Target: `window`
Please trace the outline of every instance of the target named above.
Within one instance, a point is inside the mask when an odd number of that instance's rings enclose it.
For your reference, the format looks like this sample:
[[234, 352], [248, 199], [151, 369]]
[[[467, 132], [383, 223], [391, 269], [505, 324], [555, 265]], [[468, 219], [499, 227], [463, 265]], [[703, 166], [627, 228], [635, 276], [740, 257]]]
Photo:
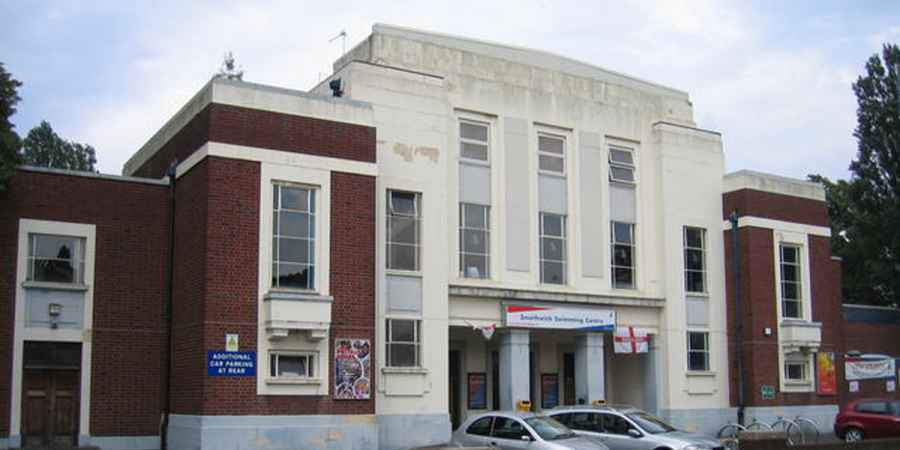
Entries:
[[27, 271], [27, 281], [81, 284], [84, 282], [84, 239], [67, 236], [32, 234], [29, 237], [29, 247]]
[[610, 181], [626, 183], [635, 183], [635, 178], [634, 174], [635, 168], [633, 154], [632, 150], [622, 147], [611, 146], [609, 149], [609, 168], [610, 166], [609, 177]]
[[481, 436], [489, 436], [491, 429], [491, 422], [493, 417], [489, 416], [480, 419], [476, 421], [467, 428], [466, 433], [469, 434]]
[[540, 133], [538, 136], [539, 171], [561, 175], [565, 175], [565, 139], [560, 136]]
[[387, 355], [387, 367], [419, 367], [420, 341], [420, 321], [412, 319], [387, 319], [386, 333]]
[[315, 189], [287, 184], [275, 183], [273, 187], [273, 249], [272, 288], [315, 289]]
[[415, 271], [420, 270], [420, 255], [421, 197], [419, 193], [395, 191], [388, 191], [387, 198], [387, 269]]
[[600, 426], [600, 419], [599, 415], [594, 413], [579, 412], [577, 413], [567, 414], [566, 419], [569, 421], [563, 422], [558, 415], [553, 417], [563, 423], [575, 430], [597, 432], [602, 432], [602, 428]]
[[316, 353], [292, 353], [270, 352], [270, 375], [274, 378], [286, 377], [301, 378], [316, 378]]
[[802, 318], [802, 287], [800, 271], [800, 249], [798, 246], [786, 245], [780, 245], [780, 252], [781, 287], [782, 315], [783, 318], [794, 318], [798, 319]]
[[540, 213], [539, 217], [540, 223], [540, 274], [542, 283], [557, 284], [566, 284], [566, 217], [562, 215], [546, 213]]
[[602, 426], [606, 433], [622, 435], [626, 435], [629, 429], [635, 428], [626, 419], [620, 416], [612, 414], [600, 414]]
[[856, 411], [862, 413], [871, 414], [888, 415], [888, 406], [887, 402], [883, 401], [870, 401], [868, 402], [864, 402], [858, 403], [856, 407]]
[[697, 293], [706, 293], [706, 266], [705, 262], [706, 250], [706, 230], [702, 228], [688, 227], [684, 227], [684, 253], [685, 275], [685, 288], [686, 292]]
[[501, 439], [521, 440], [524, 435], [530, 437], [530, 433], [525, 429], [524, 425], [515, 419], [504, 417], [496, 417], [494, 423], [492, 434], [493, 437]]
[[700, 332], [690, 331], [687, 333], [688, 343], [688, 371], [710, 371], [709, 356], [709, 341], [707, 332]]
[[490, 258], [490, 207], [481, 205], [460, 203], [460, 267], [462, 276], [468, 278], [489, 278]]
[[803, 382], [808, 381], [808, 363], [805, 361], [785, 361], [784, 366], [784, 378], [788, 381]]
[[489, 160], [489, 131], [488, 124], [470, 121], [460, 121], [460, 154], [463, 159], [486, 162]]
[[611, 222], [611, 248], [612, 256], [611, 266], [613, 287], [619, 289], [635, 289], [635, 265], [634, 258], [635, 254], [634, 231], [634, 224], [619, 222]]

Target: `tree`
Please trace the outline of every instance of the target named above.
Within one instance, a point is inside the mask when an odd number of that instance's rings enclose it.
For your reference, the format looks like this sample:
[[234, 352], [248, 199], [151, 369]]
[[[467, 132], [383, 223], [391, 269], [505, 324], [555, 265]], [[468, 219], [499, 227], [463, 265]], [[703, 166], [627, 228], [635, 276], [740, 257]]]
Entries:
[[23, 143], [21, 159], [24, 164], [36, 166], [82, 171], [95, 171], [96, 158], [94, 148], [89, 145], [66, 141], [55, 132], [47, 121], [43, 121], [39, 125], [30, 130]]
[[876, 53], [866, 62], [866, 75], [858, 78], [852, 87], [858, 101], [857, 124], [854, 134], [858, 141], [857, 157], [850, 164], [851, 177], [849, 181], [832, 182], [825, 177], [809, 176], [811, 180], [823, 182], [827, 194], [833, 233], [832, 240], [833, 252], [843, 258], [844, 298], [846, 302], [885, 305], [897, 305], [900, 292], [900, 200], [900, 97], [897, 68], [900, 63], [900, 48], [896, 45], [885, 44], [880, 58]]
[[5, 70], [3, 63], [0, 63], [0, 192], [6, 190], [8, 181], [14, 173], [15, 168], [19, 163], [19, 155], [20, 139], [14, 130], [14, 126], [10, 121], [10, 117], [16, 113], [16, 105], [20, 100], [17, 90], [21, 83]]

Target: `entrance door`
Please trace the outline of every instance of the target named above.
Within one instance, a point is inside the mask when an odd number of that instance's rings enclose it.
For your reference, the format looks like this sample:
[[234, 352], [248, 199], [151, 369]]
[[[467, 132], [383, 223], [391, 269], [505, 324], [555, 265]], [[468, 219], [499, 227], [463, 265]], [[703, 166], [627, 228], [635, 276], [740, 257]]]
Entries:
[[451, 421], [453, 431], [460, 425], [460, 405], [459, 403], [460, 393], [459, 389], [460, 385], [460, 355], [459, 351], [450, 351], [449, 356], [449, 375], [448, 379], [449, 389], [449, 410]]
[[79, 392], [81, 345], [76, 343], [44, 342], [26, 341], [24, 345], [23, 378], [21, 426], [24, 448], [71, 448], [77, 445], [77, 436], [80, 392]]
[[78, 403], [78, 370], [26, 369], [24, 373], [23, 412], [22, 434], [25, 448], [74, 446], [76, 442]]
[[576, 405], [575, 384], [575, 372], [574, 353], [563, 353], [563, 371], [564, 375], [563, 386], [564, 395], [563, 402], [564, 405]]

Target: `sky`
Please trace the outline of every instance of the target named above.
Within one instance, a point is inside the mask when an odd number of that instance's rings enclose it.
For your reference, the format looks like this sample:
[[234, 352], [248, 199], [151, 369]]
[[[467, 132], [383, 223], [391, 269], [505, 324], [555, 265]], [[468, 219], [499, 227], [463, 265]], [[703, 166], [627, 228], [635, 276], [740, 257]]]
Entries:
[[372, 25], [380, 22], [545, 50], [689, 92], [698, 126], [722, 132], [727, 170], [749, 169], [802, 178], [813, 172], [837, 179], [849, 177], [847, 167], [856, 154], [855, 126], [856, 100], [851, 88], [869, 57], [880, 51], [883, 42], [900, 43], [900, 1], [842, 1], [582, 1], [519, 0], [473, 1], [244, 1], [72, 1], [0, 0], [0, 62], [22, 83], [18, 112], [12, 119], [20, 136], [45, 119], [64, 138], [93, 145], [97, 150], [98, 168], [105, 173], [120, 173], [123, 163], [216, 73], [227, 50], [233, 52], [248, 81], [307, 91], [331, 71], [331, 63], [342, 54], [342, 39], [329, 40], [345, 29], [348, 50], [370, 33]]

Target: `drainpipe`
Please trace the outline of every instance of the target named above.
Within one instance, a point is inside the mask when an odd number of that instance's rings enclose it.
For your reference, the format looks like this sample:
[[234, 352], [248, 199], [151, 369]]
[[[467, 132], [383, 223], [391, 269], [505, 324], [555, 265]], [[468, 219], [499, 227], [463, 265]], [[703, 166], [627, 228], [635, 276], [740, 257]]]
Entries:
[[166, 305], [165, 309], [166, 327], [166, 348], [164, 360], [164, 374], [162, 378], [162, 414], [160, 426], [160, 450], [167, 450], [167, 431], [169, 422], [170, 402], [171, 368], [172, 339], [173, 313], [174, 257], [175, 247], [175, 218], [176, 194], [175, 196], [177, 162], [173, 161], [168, 170], [170, 214], [169, 229], [169, 243], [167, 267]]
[[732, 237], [732, 262], [735, 309], [735, 313], [736, 341], [735, 352], [737, 363], [738, 405], [738, 409], [737, 413], [738, 423], [742, 425], [745, 423], [745, 392], [743, 366], [743, 346], [742, 299], [742, 295], [740, 253], [738, 219], [738, 214], [737, 210], [733, 210], [729, 217], [731, 225]]

